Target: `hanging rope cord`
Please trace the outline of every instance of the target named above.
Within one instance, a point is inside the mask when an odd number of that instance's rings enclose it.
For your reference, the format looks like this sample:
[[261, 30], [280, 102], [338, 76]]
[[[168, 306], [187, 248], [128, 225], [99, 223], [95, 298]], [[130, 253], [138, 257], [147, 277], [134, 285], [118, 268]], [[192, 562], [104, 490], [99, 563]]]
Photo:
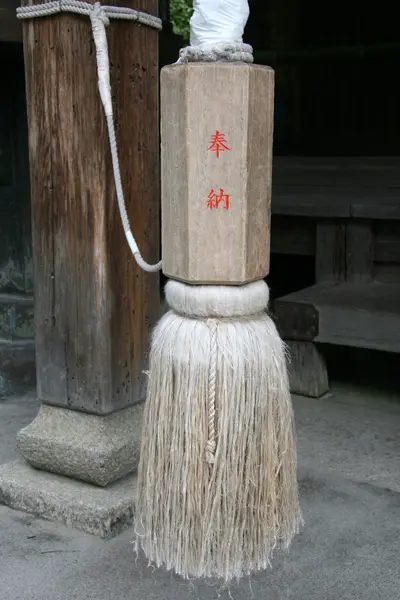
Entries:
[[66, 12], [89, 16], [91, 21], [93, 36], [95, 43], [99, 90], [106, 117], [116, 192], [119, 210], [127, 242], [139, 267], [147, 272], [156, 272], [162, 269], [162, 260], [152, 266], [143, 259], [131, 230], [129, 219], [127, 213], [121, 178], [111, 95], [109, 59], [106, 29], [111, 19], [128, 20], [153, 28], [159, 31], [162, 29], [162, 21], [158, 17], [142, 12], [127, 8], [108, 6], [103, 6], [98, 3], [92, 4], [78, 0], [57, 0], [34, 5], [27, 5], [17, 9], [17, 19], [29, 19], [48, 16], [62, 12]]

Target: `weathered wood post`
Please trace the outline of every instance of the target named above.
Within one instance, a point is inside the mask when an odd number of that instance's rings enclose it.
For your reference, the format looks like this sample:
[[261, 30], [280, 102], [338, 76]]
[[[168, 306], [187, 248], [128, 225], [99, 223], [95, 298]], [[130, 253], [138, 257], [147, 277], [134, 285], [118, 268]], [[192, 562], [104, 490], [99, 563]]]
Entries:
[[[144, 381], [149, 342], [148, 335], [159, 312], [159, 277], [155, 274], [147, 274], [138, 268], [126, 242], [117, 206], [106, 125], [98, 88], [95, 53], [89, 16], [63, 13], [24, 21], [24, 39], [29, 135], [35, 288], [36, 353], [38, 392], [42, 404], [37, 418], [18, 434], [18, 447], [25, 460], [36, 468], [104, 487], [135, 470], [139, 452], [141, 407], [136, 406], [144, 397]], [[158, 31], [131, 21], [112, 20], [108, 29], [114, 111], [121, 170], [128, 214], [143, 254], [147, 260], [157, 260], [159, 253], [159, 149], [158, 126]], [[124, 0], [124, 6], [157, 14], [157, 0]], [[26, 509], [22, 500], [9, 498], [9, 504]]]

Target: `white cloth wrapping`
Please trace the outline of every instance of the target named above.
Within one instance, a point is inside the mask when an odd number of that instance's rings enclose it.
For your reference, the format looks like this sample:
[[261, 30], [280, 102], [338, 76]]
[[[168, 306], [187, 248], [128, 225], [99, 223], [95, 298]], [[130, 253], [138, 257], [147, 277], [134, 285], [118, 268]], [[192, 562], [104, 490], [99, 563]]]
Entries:
[[194, 11], [190, 21], [190, 46], [210, 46], [220, 43], [233, 43], [242, 42], [244, 29], [249, 16], [249, 7], [248, 0], [193, 0]]

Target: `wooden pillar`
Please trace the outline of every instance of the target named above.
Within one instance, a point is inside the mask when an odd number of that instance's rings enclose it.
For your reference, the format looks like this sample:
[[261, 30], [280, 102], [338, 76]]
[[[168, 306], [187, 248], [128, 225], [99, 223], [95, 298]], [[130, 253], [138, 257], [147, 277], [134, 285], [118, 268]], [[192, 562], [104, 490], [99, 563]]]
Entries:
[[266, 66], [218, 62], [210, 64], [200, 62], [165, 67], [161, 74], [162, 136], [162, 207], [163, 273], [168, 277], [192, 284], [238, 285], [264, 278], [269, 273], [269, 251], [274, 89], [274, 71]]
[[[105, 119], [98, 91], [95, 52], [89, 17], [66, 13], [23, 22], [28, 115], [34, 262], [35, 268], [35, 312], [38, 394], [44, 404], [101, 416], [110, 415], [144, 400], [144, 370], [146, 366], [150, 332], [159, 312], [159, 277], [155, 274], [146, 274], [137, 267], [125, 239], [117, 205]], [[128, 212], [133, 230], [144, 258], [149, 261], [159, 260], [159, 154], [158, 119], [158, 32], [130, 21], [112, 20], [107, 30], [111, 68], [111, 82], [122, 179]], [[36, 453], [35, 458], [25, 442], [31, 431], [28, 426], [18, 438], [22, 455], [35, 466], [104, 485], [135, 467], [133, 461], [119, 470], [112, 467], [108, 478], [87, 475], [64, 465], [54, 467]], [[124, 6], [157, 14], [157, 0], [125, 0]], [[48, 419], [48, 409], [41, 407]]]

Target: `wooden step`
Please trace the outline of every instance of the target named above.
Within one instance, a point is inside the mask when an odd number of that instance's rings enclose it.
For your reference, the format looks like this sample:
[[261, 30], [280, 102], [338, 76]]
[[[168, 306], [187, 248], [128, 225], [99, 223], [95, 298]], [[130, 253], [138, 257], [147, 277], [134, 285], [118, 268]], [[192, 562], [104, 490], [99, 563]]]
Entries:
[[279, 331], [284, 340], [309, 341], [395, 352], [400, 352], [400, 284], [386, 284], [373, 282], [368, 284], [332, 283], [317, 284], [313, 286], [277, 299], [273, 305]]

